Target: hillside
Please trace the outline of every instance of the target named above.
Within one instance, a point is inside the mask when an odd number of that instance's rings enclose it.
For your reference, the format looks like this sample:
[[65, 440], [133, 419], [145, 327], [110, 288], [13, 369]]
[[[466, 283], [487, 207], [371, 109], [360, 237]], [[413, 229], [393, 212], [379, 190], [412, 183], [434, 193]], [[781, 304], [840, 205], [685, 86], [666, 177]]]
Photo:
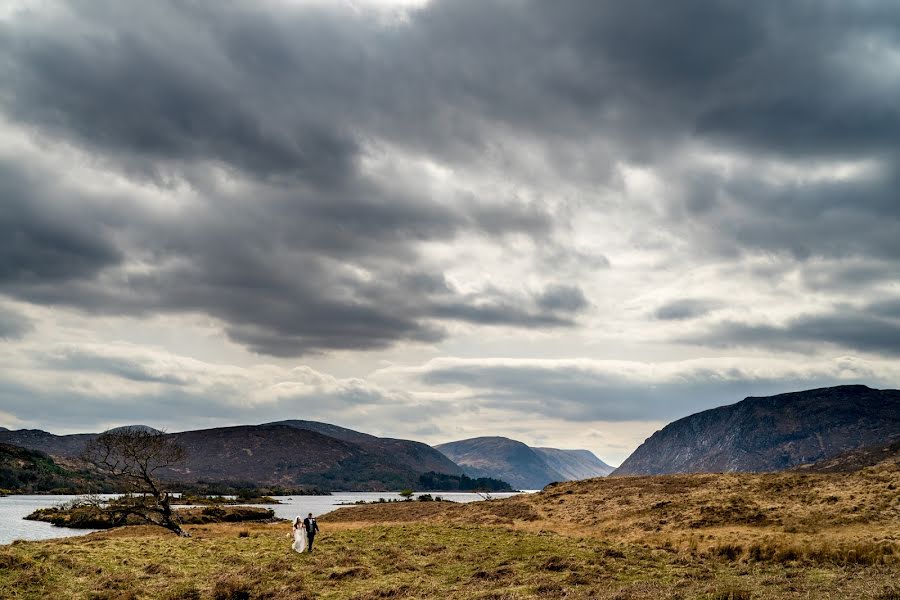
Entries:
[[854, 471], [879, 464], [896, 466], [894, 467], [900, 470], [900, 438], [896, 438], [889, 443], [852, 450], [811, 464], [800, 465], [793, 470], [800, 472], [814, 472], [825, 473]]
[[[460, 475], [463, 471], [443, 455], [425, 444], [404, 440], [380, 438], [322, 423], [293, 421], [265, 425], [218, 428], [183, 432], [170, 434], [186, 449], [187, 459], [184, 464], [160, 473], [161, 477], [183, 484], [213, 484], [318, 488], [328, 490], [385, 490], [417, 487], [421, 474], [430, 472]], [[78, 466], [78, 458], [85, 444], [98, 434], [82, 434], [58, 436], [39, 430], [0, 431], [0, 441], [49, 454], [68, 466]]]
[[430, 472], [461, 475], [463, 471], [459, 466], [449, 459], [445, 455], [424, 443], [409, 440], [390, 438], [382, 438], [326, 423], [298, 420], [287, 420], [276, 423], [314, 432], [347, 442], [359, 445], [374, 452], [390, 455], [397, 464], [419, 473]]
[[479, 437], [438, 445], [434, 447], [464, 469], [467, 474], [473, 477], [488, 477], [505, 480], [517, 489], [540, 489], [550, 482], [574, 480], [606, 476], [615, 469], [607, 465], [588, 450], [570, 450], [541, 447], [530, 447], [521, 442], [503, 437]]
[[58, 464], [45, 453], [7, 444], [0, 443], [0, 490], [7, 490], [19, 493], [78, 493], [89, 489], [98, 492], [118, 491], [115, 483], [95, 474], [72, 470]]
[[76, 459], [80, 454], [86, 443], [98, 435], [92, 433], [88, 434], [56, 435], [42, 430], [30, 429], [14, 430], [0, 431], [0, 442], [42, 452], [56, 458]]
[[[431, 521], [502, 526], [528, 531], [584, 536], [680, 551], [704, 551], [732, 544], [740, 546], [733, 552], [739, 556], [754, 551], [758, 556], [782, 548], [791, 548], [800, 553], [829, 552], [836, 556], [851, 551], [878, 551], [878, 555], [852, 559], [880, 561], [885, 555], [900, 561], [900, 542], [892, 532], [900, 531], [900, 471], [894, 458], [888, 458], [870, 467], [835, 473], [720, 473], [604, 478], [549, 484], [541, 493], [522, 494], [501, 500], [464, 505], [426, 504], [399, 506], [372, 505], [342, 509], [320, 519], [324, 522], [383, 522]], [[881, 547], [889, 547], [886, 555]]]
[[539, 454], [522, 442], [502, 437], [479, 437], [434, 446], [451, 460], [463, 468], [470, 477], [489, 477], [504, 480], [517, 489], [540, 489], [552, 481], [560, 481], [565, 479], [560, 473], [549, 467]]
[[579, 480], [605, 476], [614, 471], [614, 467], [606, 464], [588, 450], [573, 450], [539, 447], [531, 447], [548, 466], [563, 476], [564, 480]]
[[180, 481], [248, 482], [255, 484], [290, 486], [313, 486], [330, 490], [378, 490], [414, 487], [420, 475], [430, 469], [419, 470], [411, 466], [409, 461], [398, 461], [392, 453], [376, 445], [352, 443], [305, 429], [283, 424], [257, 425], [191, 431], [172, 434], [187, 451], [188, 458], [184, 465], [166, 475]]
[[735, 404], [701, 412], [673, 422], [651, 436], [614, 472], [613, 476], [683, 473], [747, 471], [754, 472], [776, 471], [819, 461], [855, 449], [884, 443], [900, 434], [900, 391], [871, 389], [865, 386], [839, 386], [764, 397], [750, 397]]

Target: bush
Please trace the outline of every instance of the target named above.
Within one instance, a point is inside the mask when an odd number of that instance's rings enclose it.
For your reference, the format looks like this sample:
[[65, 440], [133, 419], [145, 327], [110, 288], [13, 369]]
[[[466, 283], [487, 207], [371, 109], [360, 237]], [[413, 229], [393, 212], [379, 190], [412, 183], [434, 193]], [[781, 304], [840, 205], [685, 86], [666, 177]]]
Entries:
[[201, 600], [201, 592], [192, 584], [185, 584], [180, 587], [172, 591], [166, 596], [166, 600]]
[[742, 555], [743, 551], [742, 546], [733, 544], [725, 544], [714, 548], [710, 551], [715, 555], [725, 558], [730, 561], [734, 561]]
[[228, 577], [217, 581], [213, 589], [213, 600], [249, 600], [252, 590], [252, 586], [245, 581], [234, 577]]

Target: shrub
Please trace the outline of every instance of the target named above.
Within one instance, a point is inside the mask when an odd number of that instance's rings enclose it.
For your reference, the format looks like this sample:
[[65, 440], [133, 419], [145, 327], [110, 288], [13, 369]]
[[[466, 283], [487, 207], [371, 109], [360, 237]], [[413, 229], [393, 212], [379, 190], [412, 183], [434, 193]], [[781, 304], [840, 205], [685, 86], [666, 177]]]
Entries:
[[213, 589], [213, 600], [249, 600], [252, 589], [250, 585], [246, 581], [233, 577], [228, 577], [217, 581]]
[[788, 546], [789, 547], [779, 548], [774, 555], [774, 559], [776, 562], [785, 563], [799, 560], [802, 556], [801, 551], [794, 547]]
[[192, 584], [184, 584], [171, 592], [166, 596], [166, 600], [201, 600], [201, 592]]
[[713, 554], [725, 558], [730, 561], [734, 561], [743, 554], [743, 550], [742, 546], [733, 544], [726, 544], [715, 547], [711, 551]]

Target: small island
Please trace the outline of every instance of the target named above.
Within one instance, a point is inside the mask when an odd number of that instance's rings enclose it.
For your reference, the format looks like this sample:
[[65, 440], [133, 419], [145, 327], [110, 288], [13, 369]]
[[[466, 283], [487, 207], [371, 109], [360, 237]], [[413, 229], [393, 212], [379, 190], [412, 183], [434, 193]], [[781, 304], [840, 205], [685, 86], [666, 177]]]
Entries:
[[[73, 501], [54, 507], [38, 509], [23, 518], [27, 520], [47, 522], [59, 527], [78, 529], [108, 529], [121, 526], [146, 524], [147, 520], [134, 512], [135, 501], [127, 497], [106, 502], [95, 498], [87, 498]], [[251, 506], [217, 505], [183, 508], [174, 511], [178, 522], [185, 525], [196, 525], [213, 523], [262, 522], [273, 522], [279, 520], [272, 509]]]

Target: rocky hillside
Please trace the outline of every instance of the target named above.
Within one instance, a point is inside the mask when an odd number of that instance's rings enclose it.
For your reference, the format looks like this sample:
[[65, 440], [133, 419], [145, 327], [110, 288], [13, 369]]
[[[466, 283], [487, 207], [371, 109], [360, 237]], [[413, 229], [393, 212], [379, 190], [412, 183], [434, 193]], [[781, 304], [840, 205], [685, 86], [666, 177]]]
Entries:
[[591, 452], [587, 450], [573, 450], [539, 447], [531, 447], [542, 459], [547, 465], [562, 475], [563, 479], [569, 481], [586, 479], [608, 475], [614, 471], [614, 467], [608, 465], [598, 458]]
[[[212, 484], [296, 487], [313, 487], [328, 490], [385, 490], [417, 487], [421, 474], [432, 472], [459, 475], [463, 471], [440, 453], [423, 444], [405, 440], [385, 439], [324, 424], [305, 422], [286, 422], [254, 426], [242, 426], [190, 431], [170, 434], [187, 450], [187, 461], [161, 474], [163, 478], [185, 484]], [[0, 441], [47, 454], [66, 464], [75, 464], [85, 444], [98, 434], [85, 434], [58, 436], [39, 430], [0, 431]]]
[[551, 448], [532, 448], [521, 442], [503, 437], [479, 437], [442, 444], [435, 447], [461, 467], [471, 477], [491, 477], [509, 482], [516, 489], [541, 489], [550, 482], [572, 480], [607, 475], [613, 469], [585, 450], [562, 450]]
[[801, 465], [795, 468], [796, 472], [833, 473], [851, 472], [877, 465], [892, 466], [900, 471], [900, 436], [887, 443], [853, 450], [810, 464]]
[[612, 475], [649, 475], [673, 473], [727, 472], [741, 471], [754, 472], [777, 471], [819, 461], [856, 449], [885, 443], [900, 434], [900, 391], [871, 389], [865, 386], [840, 386], [764, 397], [750, 397], [735, 404], [701, 412], [674, 422], [651, 435]]

